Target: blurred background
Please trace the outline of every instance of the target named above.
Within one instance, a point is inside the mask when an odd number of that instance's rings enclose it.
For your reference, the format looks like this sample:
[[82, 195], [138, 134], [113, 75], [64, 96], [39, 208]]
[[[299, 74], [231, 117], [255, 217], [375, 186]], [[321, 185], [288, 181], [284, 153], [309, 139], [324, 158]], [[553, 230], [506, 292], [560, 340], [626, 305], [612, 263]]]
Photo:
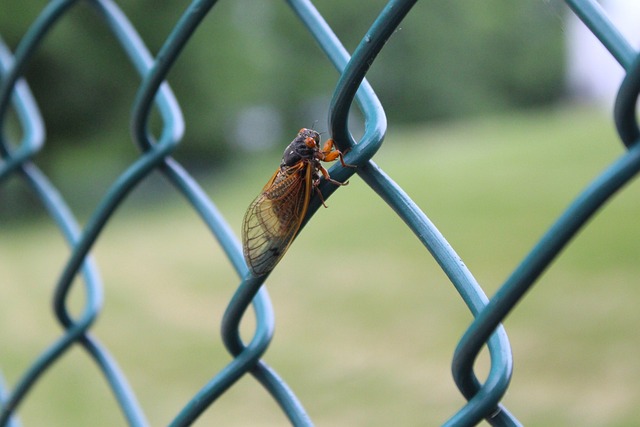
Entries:
[[[284, 2], [242, 0], [218, 4], [187, 46], [168, 79], [180, 102], [187, 124], [186, 135], [175, 157], [203, 171], [223, 168], [235, 159], [244, 159], [246, 151], [282, 150], [283, 141], [292, 140], [291, 129], [315, 126], [327, 132], [326, 112], [338, 74]], [[380, 55], [368, 77], [381, 100], [392, 125], [431, 122], [555, 104], [565, 96], [565, 14], [557, 3], [531, 2], [517, 4], [504, 0], [495, 0], [488, 4], [476, 4], [436, 2], [417, 5]], [[45, 118], [49, 140], [56, 142], [56, 151], [45, 150], [39, 160], [50, 174], [65, 176], [74, 158], [86, 165], [79, 152], [92, 158], [93, 167], [107, 169], [128, 164], [133, 147], [129, 142], [129, 116], [140, 79], [113, 37], [88, 4], [81, 2], [55, 27], [25, 73]], [[152, 0], [142, 0], [121, 5], [153, 53], [158, 50], [188, 2], [175, 0], [158, 9]], [[348, 49], [352, 51], [385, 2], [377, 0], [365, 8], [354, 2], [328, 0], [316, 5]], [[43, 3], [0, 0], [2, 37], [13, 49], [41, 8]], [[74, 189], [73, 194], [93, 193], [92, 187]]]
[[[623, 152], [610, 116], [622, 70], [562, 2], [491, 0], [483, 2], [419, 2], [388, 42], [367, 77], [382, 102], [389, 121], [389, 134], [375, 161], [398, 182], [437, 225], [491, 296], [553, 221], [587, 183]], [[268, 282], [279, 328], [266, 358], [292, 387], [319, 426], [435, 425], [443, 422], [463, 404], [449, 373], [450, 355], [472, 318], [442, 272], [404, 225], [356, 176], [349, 187], [338, 190], [305, 229]], [[190, 41], [168, 78], [184, 113], [187, 133], [174, 155], [200, 182], [237, 232], [245, 209], [277, 167], [283, 148], [302, 126], [327, 132], [327, 108], [339, 75], [283, 1], [237, 0], [218, 3]], [[230, 360], [218, 337], [219, 320], [238, 280], [199, 218], [159, 175], [154, 174], [135, 190], [110, 223], [94, 250], [105, 284], [105, 309], [93, 331], [121, 364], [153, 425], [165, 425], [199, 388]], [[640, 368], [634, 356], [639, 351], [636, 283], [639, 271], [636, 221], [640, 208], [637, 185], [632, 184], [591, 223], [509, 318], [506, 327], [514, 349], [516, 369], [505, 403], [527, 425], [632, 425], [639, 420]], [[139, 155], [129, 136], [129, 116], [140, 80], [111, 34], [87, 3], [81, 2], [59, 22], [28, 66], [25, 76], [42, 111], [48, 142], [35, 160], [84, 222], [111, 184]], [[47, 307], [69, 251], [28, 187], [15, 177], [0, 185], [0, 343], [0, 369], [10, 385], [60, 333]], [[18, 411], [25, 425], [123, 425], [123, 421], [97, 370], [81, 350], [73, 350], [50, 370]], [[207, 412], [200, 425], [281, 425], [286, 422], [266, 393], [250, 378], [245, 378]], [[156, 53], [188, 3], [144, 0], [120, 4], [151, 50]], [[315, 5], [351, 52], [385, 3], [324, 0]], [[0, 0], [0, 35], [13, 50], [46, 2]], [[635, 1], [604, 2], [621, 31], [638, 47], [640, 11]], [[8, 131], [13, 140], [19, 140], [18, 126], [9, 119]], [[354, 111], [354, 129], [363, 126]], [[82, 305], [82, 291], [73, 296]]]

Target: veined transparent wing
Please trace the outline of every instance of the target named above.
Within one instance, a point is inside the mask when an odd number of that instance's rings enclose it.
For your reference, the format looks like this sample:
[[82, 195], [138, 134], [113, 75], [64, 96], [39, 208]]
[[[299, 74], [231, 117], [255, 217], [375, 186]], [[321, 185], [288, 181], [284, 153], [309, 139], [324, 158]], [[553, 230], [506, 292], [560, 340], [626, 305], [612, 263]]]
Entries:
[[259, 276], [267, 273], [274, 268], [289, 247], [298, 231], [306, 213], [311, 195], [313, 175], [313, 166], [307, 162], [302, 162], [287, 169], [279, 169], [269, 181], [259, 196], [251, 203], [244, 217], [242, 232], [243, 242], [243, 250], [246, 262], [254, 275]]

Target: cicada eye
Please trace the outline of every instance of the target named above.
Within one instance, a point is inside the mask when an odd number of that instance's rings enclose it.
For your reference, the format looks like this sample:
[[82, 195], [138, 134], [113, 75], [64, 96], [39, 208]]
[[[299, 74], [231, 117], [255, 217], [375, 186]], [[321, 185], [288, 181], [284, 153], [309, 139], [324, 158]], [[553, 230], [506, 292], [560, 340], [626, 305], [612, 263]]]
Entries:
[[317, 131], [310, 129], [305, 129], [305, 136], [306, 136], [313, 139], [315, 142], [315, 143], [319, 145], [320, 141], [320, 135]]

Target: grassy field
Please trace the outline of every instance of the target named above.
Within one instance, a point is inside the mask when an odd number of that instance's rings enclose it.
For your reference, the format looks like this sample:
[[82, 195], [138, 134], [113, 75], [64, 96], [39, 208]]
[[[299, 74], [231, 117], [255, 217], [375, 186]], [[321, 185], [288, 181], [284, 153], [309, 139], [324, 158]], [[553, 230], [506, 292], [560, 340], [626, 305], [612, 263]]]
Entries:
[[[416, 426], [441, 424], [464, 403], [451, 380], [450, 359], [456, 344], [472, 317], [437, 264], [393, 212], [355, 176], [350, 185], [336, 192], [303, 231], [267, 283], [276, 315], [276, 335], [265, 357], [294, 390], [318, 426]], [[541, 235], [584, 186], [623, 152], [608, 117], [586, 110], [561, 109], [393, 130], [375, 160], [417, 203], [453, 245], [488, 294], [492, 295]], [[513, 348], [516, 370], [504, 403], [526, 425], [635, 426], [640, 418], [639, 310], [640, 188], [635, 181], [612, 200], [554, 263], [505, 323]], [[230, 361], [219, 337], [219, 321], [238, 280], [203, 224], [176, 193], [157, 176], [133, 195], [105, 230], [94, 251], [104, 281], [106, 305], [93, 331], [124, 369], [152, 425], [166, 425], [195, 392]], [[52, 290], [68, 252], [51, 224], [45, 222], [0, 230], [0, 367], [9, 385], [61, 333], [50, 310]], [[19, 409], [25, 426], [113, 426], [125, 424], [97, 369], [81, 350], [74, 349], [48, 371]], [[213, 405], [196, 425], [279, 426], [287, 423], [273, 401], [252, 378], [245, 378]], [[252, 160], [202, 183], [237, 232], [245, 209], [280, 161], [276, 156]], [[141, 208], [146, 188], [163, 194], [163, 202]], [[82, 294], [79, 286], [74, 301], [81, 308]]]

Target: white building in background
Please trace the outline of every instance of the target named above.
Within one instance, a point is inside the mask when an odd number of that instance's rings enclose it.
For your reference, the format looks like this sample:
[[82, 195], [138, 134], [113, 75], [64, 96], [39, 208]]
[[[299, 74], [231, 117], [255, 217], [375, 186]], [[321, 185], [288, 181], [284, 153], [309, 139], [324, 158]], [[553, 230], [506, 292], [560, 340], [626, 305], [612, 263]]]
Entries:
[[[624, 73], [620, 65], [602, 45], [599, 41], [572, 12], [567, 24], [567, 75], [570, 94], [574, 99], [601, 104], [607, 108], [611, 108]], [[601, 0], [601, 4], [611, 20], [634, 48], [640, 48], [640, 0]]]

